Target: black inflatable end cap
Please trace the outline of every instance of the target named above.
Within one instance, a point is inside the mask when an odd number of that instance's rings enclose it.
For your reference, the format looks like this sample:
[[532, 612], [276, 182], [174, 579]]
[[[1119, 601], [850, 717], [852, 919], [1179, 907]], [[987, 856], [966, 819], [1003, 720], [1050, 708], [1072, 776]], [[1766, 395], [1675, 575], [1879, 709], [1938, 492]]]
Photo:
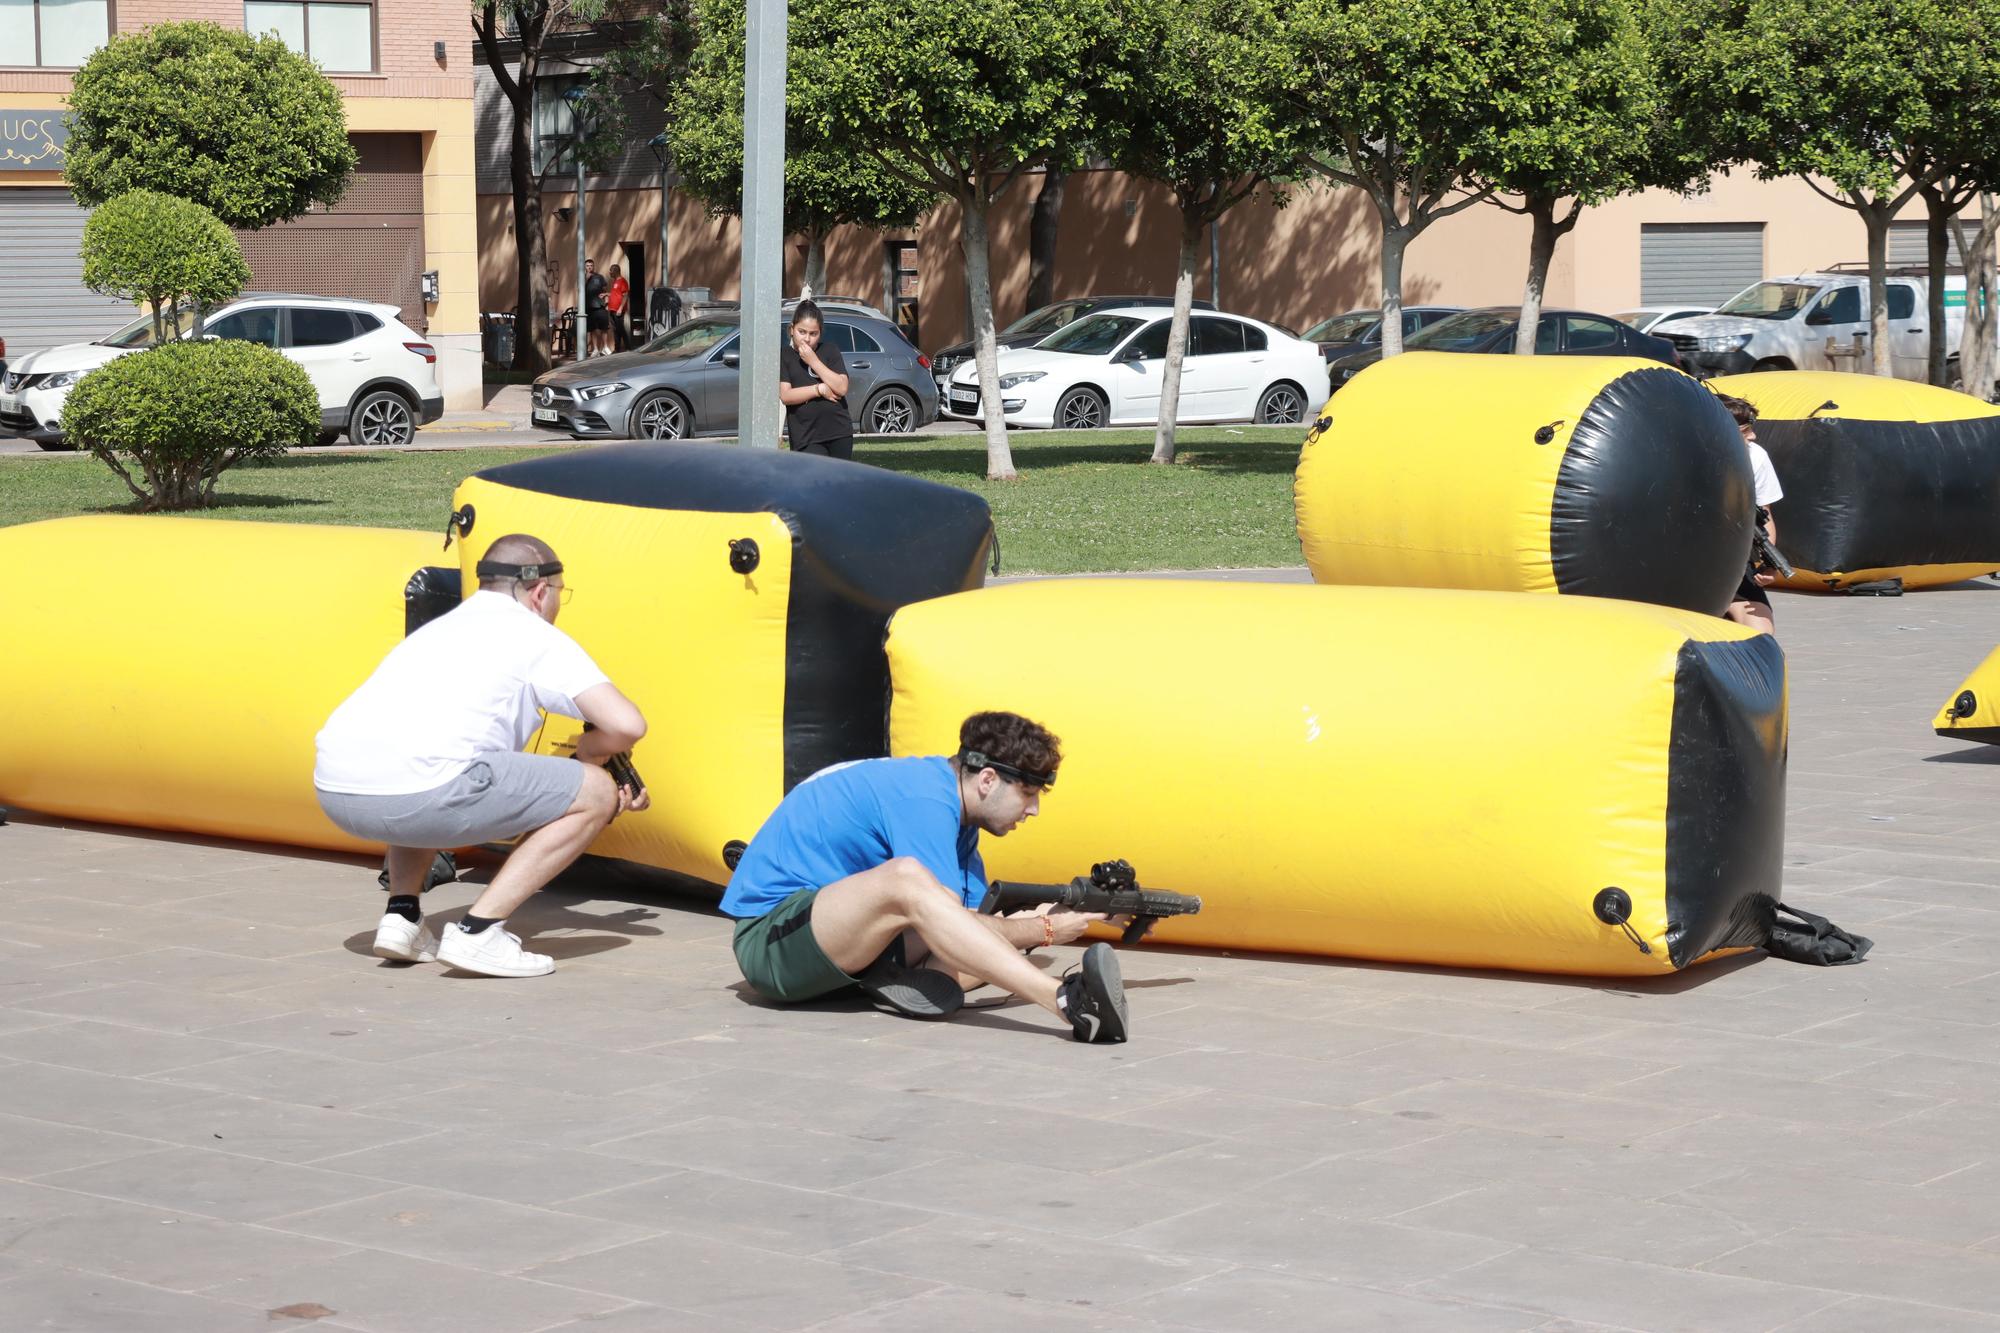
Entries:
[[733, 839], [725, 843], [722, 853], [722, 858], [726, 867], [733, 872], [738, 866], [743, 856], [749, 850], [746, 842], [740, 840]]

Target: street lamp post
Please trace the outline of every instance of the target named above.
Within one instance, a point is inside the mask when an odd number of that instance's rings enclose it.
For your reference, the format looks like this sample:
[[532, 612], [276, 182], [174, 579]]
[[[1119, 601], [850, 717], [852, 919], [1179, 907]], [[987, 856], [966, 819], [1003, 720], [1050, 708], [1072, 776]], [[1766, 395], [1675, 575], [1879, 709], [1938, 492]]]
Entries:
[[585, 265], [587, 257], [585, 169], [582, 146], [586, 137], [585, 102], [589, 94], [583, 85], [577, 85], [563, 94], [571, 116], [576, 180], [575, 189], [577, 302], [573, 338], [574, 359], [580, 362], [588, 357], [589, 340], [587, 294], [585, 287]]
[[787, 24], [786, 0], [749, 0], [746, 30], [745, 125], [740, 322], [739, 439], [752, 447], [778, 448], [781, 429], [778, 368], [782, 306]]
[[[659, 287], [663, 289], [670, 286], [669, 267], [669, 220], [671, 177], [670, 172], [671, 158], [665, 133], [661, 132], [648, 141], [647, 146], [660, 166], [659, 262]], [[659, 323], [658, 315], [648, 303], [648, 322]]]

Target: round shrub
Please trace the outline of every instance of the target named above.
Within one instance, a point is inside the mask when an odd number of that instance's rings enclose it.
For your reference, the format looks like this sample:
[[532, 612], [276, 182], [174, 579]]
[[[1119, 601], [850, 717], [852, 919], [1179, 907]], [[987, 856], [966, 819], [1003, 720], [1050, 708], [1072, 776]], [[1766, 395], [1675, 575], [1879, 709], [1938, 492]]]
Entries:
[[85, 223], [80, 251], [84, 285], [95, 292], [151, 306], [155, 313], [156, 337], [171, 311], [184, 303], [198, 308], [218, 305], [237, 294], [251, 277], [237, 238], [210, 210], [188, 200], [139, 189], [117, 196], [97, 209]]
[[275, 455], [312, 442], [320, 427], [318, 396], [303, 368], [273, 349], [244, 341], [195, 339], [174, 342], [123, 356], [84, 376], [68, 397], [62, 415], [63, 433], [111, 467], [135, 494], [142, 510], [191, 509], [211, 505], [218, 474], [241, 461]]

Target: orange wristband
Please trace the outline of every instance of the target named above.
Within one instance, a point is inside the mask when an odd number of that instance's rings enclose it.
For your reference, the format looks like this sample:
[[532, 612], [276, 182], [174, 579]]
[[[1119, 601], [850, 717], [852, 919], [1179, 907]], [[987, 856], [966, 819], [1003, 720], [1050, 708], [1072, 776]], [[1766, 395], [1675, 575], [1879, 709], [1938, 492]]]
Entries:
[[1055, 940], [1055, 934], [1052, 919], [1045, 914], [1042, 919], [1044, 927], [1044, 934], [1043, 947], [1052, 946]]

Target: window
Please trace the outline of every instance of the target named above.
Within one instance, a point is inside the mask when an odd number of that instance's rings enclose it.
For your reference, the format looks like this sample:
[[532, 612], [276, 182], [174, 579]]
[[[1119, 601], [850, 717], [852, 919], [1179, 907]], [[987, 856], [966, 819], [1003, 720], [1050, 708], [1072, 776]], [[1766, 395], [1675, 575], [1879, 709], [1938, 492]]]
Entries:
[[[1555, 354], [1558, 350], [1558, 336], [1559, 324], [1554, 316], [1545, 315], [1540, 318], [1537, 326], [1535, 344], [1535, 354]], [[1502, 350], [1511, 350], [1511, 343], [1503, 345]]]
[[1268, 340], [1264, 331], [1259, 328], [1246, 324], [1240, 326], [1244, 339], [1244, 351], [1249, 352], [1262, 352], [1268, 349]]
[[576, 166], [574, 120], [571, 106], [564, 100], [568, 92], [586, 86], [589, 76], [582, 74], [544, 75], [536, 80], [532, 113], [535, 148], [534, 159], [544, 174], [574, 173]]
[[353, 312], [351, 316], [355, 322], [358, 335], [378, 331], [384, 327], [382, 320], [371, 314], [360, 312]]
[[1123, 355], [1136, 360], [1157, 360], [1165, 358], [1171, 325], [1171, 320], [1159, 320], [1149, 325], [1126, 345]]
[[83, 64], [90, 54], [107, 43], [109, 32], [109, 0], [0, 0], [0, 50], [5, 50], [4, 62], [53, 67], [75, 67]]
[[1857, 323], [1861, 321], [1860, 288], [1855, 286], [1846, 286], [1834, 290], [1823, 298], [1808, 317], [1809, 322], [1815, 324], [1848, 324]]
[[328, 346], [348, 341], [356, 336], [352, 314], [342, 310], [307, 307], [295, 307], [290, 309], [290, 332], [289, 345], [295, 347]]
[[[852, 326], [829, 321], [823, 325], [822, 342], [845, 354], [854, 351]], [[785, 330], [785, 337], [789, 339], [789, 323]]]
[[1192, 321], [1190, 354], [1198, 356], [1240, 353], [1244, 351], [1244, 326], [1234, 321], [1211, 318], [1197, 318]]
[[1617, 329], [1606, 320], [1579, 316], [1566, 317], [1568, 351], [1591, 351], [1617, 347], [1620, 341]]
[[301, 2], [297, 0], [245, 0], [244, 27], [252, 35], [275, 35], [289, 48], [315, 61], [325, 72], [371, 72], [374, 68], [374, 9], [372, 4]]
[[864, 354], [879, 353], [883, 350], [879, 343], [866, 332], [857, 327], [851, 330], [853, 342], [853, 352]]
[[1890, 283], [1887, 290], [1887, 314], [1890, 319], [1905, 320], [1912, 318], [1915, 312], [1915, 289], [1907, 285], [1898, 283]]
[[273, 308], [259, 308], [235, 312], [207, 324], [204, 333], [219, 339], [233, 339], [259, 343], [275, 349], [278, 345], [279, 310]]

